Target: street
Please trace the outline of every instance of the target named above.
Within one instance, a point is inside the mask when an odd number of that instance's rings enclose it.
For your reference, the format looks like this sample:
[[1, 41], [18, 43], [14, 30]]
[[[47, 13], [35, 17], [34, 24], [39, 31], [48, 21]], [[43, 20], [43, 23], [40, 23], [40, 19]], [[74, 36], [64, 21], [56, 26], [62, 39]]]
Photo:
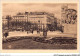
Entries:
[[[9, 36], [6, 37], [8, 38], [20, 36], [34, 36], [35, 37], [40, 36], [41, 37], [42, 36], [43, 38], [43, 32], [40, 32], [38, 35], [37, 31], [34, 31], [32, 35], [32, 33], [27, 33], [27, 31], [21, 32], [23, 31], [11, 31], [13, 32], [9, 32]], [[59, 31], [51, 31], [53, 32], [49, 31], [47, 33], [47, 37], [69, 37], [76, 38], [76, 35], [74, 34], [69, 34], [63, 33]]]

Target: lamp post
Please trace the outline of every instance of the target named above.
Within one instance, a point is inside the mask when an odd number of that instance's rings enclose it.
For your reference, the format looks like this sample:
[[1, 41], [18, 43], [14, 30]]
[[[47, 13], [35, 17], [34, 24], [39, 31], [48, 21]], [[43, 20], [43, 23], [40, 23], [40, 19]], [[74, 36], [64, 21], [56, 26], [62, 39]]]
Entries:
[[47, 36], [47, 25], [45, 23], [43, 26], [43, 35], [45, 39]]
[[17, 18], [16, 20], [16, 31], [17, 29]]
[[9, 15], [7, 19], [8, 25], [8, 31], [9, 29]]
[[38, 20], [39, 24], [39, 29], [40, 27], [40, 20]]
[[27, 13], [27, 35], [28, 33], [28, 11]]
[[39, 30], [40, 26], [40, 20], [38, 20], [39, 24], [38, 29], [38, 33], [40, 33], [40, 28]]

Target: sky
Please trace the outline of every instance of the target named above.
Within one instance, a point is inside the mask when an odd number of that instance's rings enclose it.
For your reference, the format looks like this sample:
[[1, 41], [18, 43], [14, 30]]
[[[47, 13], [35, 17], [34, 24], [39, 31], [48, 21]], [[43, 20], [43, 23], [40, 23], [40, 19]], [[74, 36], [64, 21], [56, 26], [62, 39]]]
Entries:
[[37, 11], [40, 12], [44, 12], [42, 11], [53, 13], [55, 17], [60, 18], [61, 18], [61, 6], [64, 5], [68, 5], [68, 9], [69, 8], [77, 10], [77, 5], [75, 4], [67, 4], [53, 3], [3, 3], [2, 6], [2, 14], [3, 16], [10, 15], [12, 16], [17, 14], [19, 12], [23, 12], [23, 13], [27, 11], [28, 12], [33, 12]]

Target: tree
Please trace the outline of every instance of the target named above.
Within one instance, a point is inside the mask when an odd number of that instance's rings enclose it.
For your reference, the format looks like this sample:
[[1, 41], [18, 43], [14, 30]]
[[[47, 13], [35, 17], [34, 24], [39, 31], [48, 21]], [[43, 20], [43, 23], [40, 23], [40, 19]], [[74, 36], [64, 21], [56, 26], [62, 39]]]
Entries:
[[6, 17], [8, 24], [8, 28], [9, 30], [10, 20], [13, 18], [9, 15], [7, 15]]
[[55, 18], [50, 20], [51, 24], [47, 24], [49, 30], [52, 31], [58, 30], [57, 29], [57, 19], [58, 18], [54, 17]]

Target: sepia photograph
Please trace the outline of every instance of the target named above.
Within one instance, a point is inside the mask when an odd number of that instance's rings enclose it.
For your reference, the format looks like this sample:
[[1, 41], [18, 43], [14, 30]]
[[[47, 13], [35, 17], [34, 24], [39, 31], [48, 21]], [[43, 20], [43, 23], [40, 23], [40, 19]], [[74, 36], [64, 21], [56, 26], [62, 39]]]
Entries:
[[42, 50], [40, 49], [47, 50], [54, 50], [58, 49], [58, 50], [62, 49], [63, 50], [67, 49], [68, 50], [72, 50], [77, 49], [77, 37], [78, 39], [77, 34], [77, 17], [78, 19], [77, 15], [78, 11], [77, 5], [78, 7], [77, 3], [3, 3], [2, 6], [2, 49], [7, 49], [9, 50], [14, 49], [12, 50], [18, 49], [22, 49], [20, 50], [27, 49], [37, 49]]

